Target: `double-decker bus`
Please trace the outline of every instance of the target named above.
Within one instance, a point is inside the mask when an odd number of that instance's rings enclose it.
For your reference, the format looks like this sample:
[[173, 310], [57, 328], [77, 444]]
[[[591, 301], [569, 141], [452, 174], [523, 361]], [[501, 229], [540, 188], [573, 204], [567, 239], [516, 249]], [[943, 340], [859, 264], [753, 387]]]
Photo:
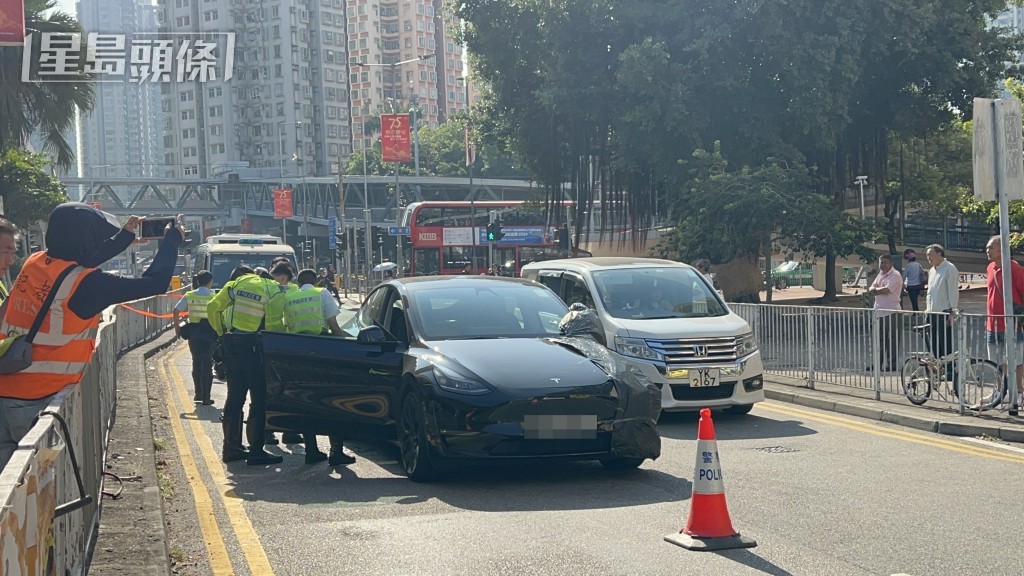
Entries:
[[410, 228], [411, 253], [409, 271], [414, 276], [453, 274], [481, 274], [487, 271], [488, 245], [486, 231], [490, 212], [496, 210], [502, 222], [504, 237], [494, 244], [494, 263], [498, 264], [503, 274], [518, 276], [523, 264], [565, 256], [558, 248], [557, 229], [564, 227], [565, 214], [546, 214], [542, 206], [530, 202], [500, 201], [480, 201], [472, 203], [465, 201], [426, 201], [409, 204], [403, 218], [403, 225]]

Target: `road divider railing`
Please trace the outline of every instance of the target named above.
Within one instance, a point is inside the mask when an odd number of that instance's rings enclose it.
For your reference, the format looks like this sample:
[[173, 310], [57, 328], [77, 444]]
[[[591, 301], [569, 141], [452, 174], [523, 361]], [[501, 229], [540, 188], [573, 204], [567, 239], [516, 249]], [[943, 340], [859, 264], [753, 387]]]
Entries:
[[[946, 341], [945, 352], [962, 351], [948, 366], [939, 366], [940, 380], [926, 402], [957, 406], [962, 414], [983, 398], [983, 388], [971, 385], [965, 387], [962, 381], [972, 374], [971, 360], [988, 361], [989, 357], [986, 315], [958, 314], [950, 320], [950, 315], [900, 310], [882, 316], [869, 308], [844, 308], [838, 307], [729, 303], [730, 309], [745, 319], [754, 330], [766, 374], [778, 376], [780, 381], [813, 388], [828, 385], [866, 391], [878, 400], [885, 394], [907, 396], [903, 382], [921, 362], [915, 359], [936, 349], [924, 339]], [[957, 378], [957, 390], [966, 390], [964, 394], [955, 394], [948, 375]]]
[[[98, 330], [95, 352], [78, 385], [67, 387], [56, 395], [45, 410], [59, 415], [69, 428], [66, 437], [56, 417], [44, 414], [20, 442], [17, 450], [0, 473], [0, 574], [4, 566], [20, 574], [85, 574], [87, 555], [98, 526], [102, 477], [108, 433], [112, 424], [117, 388], [117, 360], [121, 354], [158, 336], [171, 326], [172, 310], [182, 295], [182, 290], [111, 307], [104, 311]], [[63, 514], [54, 515], [59, 506], [82, 500], [71, 455], [73, 451], [85, 494], [92, 500]]]

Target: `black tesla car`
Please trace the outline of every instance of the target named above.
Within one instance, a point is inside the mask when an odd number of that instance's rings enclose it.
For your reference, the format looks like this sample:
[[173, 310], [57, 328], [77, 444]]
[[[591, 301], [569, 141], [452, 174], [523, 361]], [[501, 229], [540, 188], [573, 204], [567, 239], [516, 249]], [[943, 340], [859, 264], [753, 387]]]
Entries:
[[539, 284], [521, 279], [453, 276], [398, 279], [381, 284], [371, 292], [353, 320], [344, 327], [350, 338], [263, 332], [262, 343], [268, 390], [267, 427], [272, 430], [339, 434], [346, 439], [397, 439], [405, 472], [414, 481], [428, 480], [443, 468], [460, 460], [596, 459], [609, 468], [634, 468], [660, 454], [660, 440], [655, 426], [660, 410], [660, 392], [653, 384], [640, 380], [616, 355], [589, 337], [562, 335], [558, 326], [568, 310], [554, 293]]

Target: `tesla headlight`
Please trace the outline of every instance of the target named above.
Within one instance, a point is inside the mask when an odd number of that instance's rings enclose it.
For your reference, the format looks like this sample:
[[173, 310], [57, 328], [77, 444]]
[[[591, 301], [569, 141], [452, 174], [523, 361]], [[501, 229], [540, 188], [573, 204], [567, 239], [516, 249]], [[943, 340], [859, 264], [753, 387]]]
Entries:
[[491, 390], [481, 383], [460, 374], [449, 368], [434, 365], [432, 369], [435, 381], [440, 388], [448, 392], [471, 395], [482, 395], [490, 392]]
[[753, 332], [747, 333], [736, 338], [736, 351], [737, 357], [742, 357], [757, 351], [758, 347]]
[[664, 361], [663, 355], [659, 352], [649, 347], [645, 340], [636, 338], [627, 338], [620, 336], [616, 336], [614, 340], [616, 351], [622, 355], [631, 357], [657, 361]]

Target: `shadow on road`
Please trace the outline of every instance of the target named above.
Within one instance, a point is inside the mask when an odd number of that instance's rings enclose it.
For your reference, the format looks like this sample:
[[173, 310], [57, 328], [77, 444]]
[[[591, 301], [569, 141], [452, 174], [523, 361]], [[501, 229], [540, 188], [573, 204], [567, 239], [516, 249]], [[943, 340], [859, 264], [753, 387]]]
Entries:
[[[763, 439], [811, 435], [817, 432], [791, 420], [779, 420], [753, 415], [733, 415], [714, 413], [713, 417], [717, 440]], [[666, 438], [696, 441], [699, 417], [697, 413], [689, 412], [663, 412], [658, 423], [658, 429], [662, 437]]]
[[518, 463], [454, 468], [434, 483], [425, 484], [412, 482], [402, 476], [396, 447], [354, 442], [347, 446], [360, 458], [369, 460], [396, 476], [388, 478], [360, 478], [352, 467], [340, 467], [333, 470], [325, 464], [304, 465], [301, 447], [293, 453], [283, 453], [285, 461], [275, 467], [251, 468], [240, 462], [228, 465], [238, 497], [252, 501], [333, 507], [388, 504], [414, 504], [435, 499], [460, 509], [493, 512], [604, 509], [689, 500], [692, 487], [689, 480], [644, 467], [633, 471], [607, 471], [597, 462], [566, 462]]
[[716, 553], [723, 557], [757, 570], [762, 573], [774, 576], [793, 576], [790, 572], [755, 554], [747, 549], [739, 549], [737, 550], [721, 551]]

